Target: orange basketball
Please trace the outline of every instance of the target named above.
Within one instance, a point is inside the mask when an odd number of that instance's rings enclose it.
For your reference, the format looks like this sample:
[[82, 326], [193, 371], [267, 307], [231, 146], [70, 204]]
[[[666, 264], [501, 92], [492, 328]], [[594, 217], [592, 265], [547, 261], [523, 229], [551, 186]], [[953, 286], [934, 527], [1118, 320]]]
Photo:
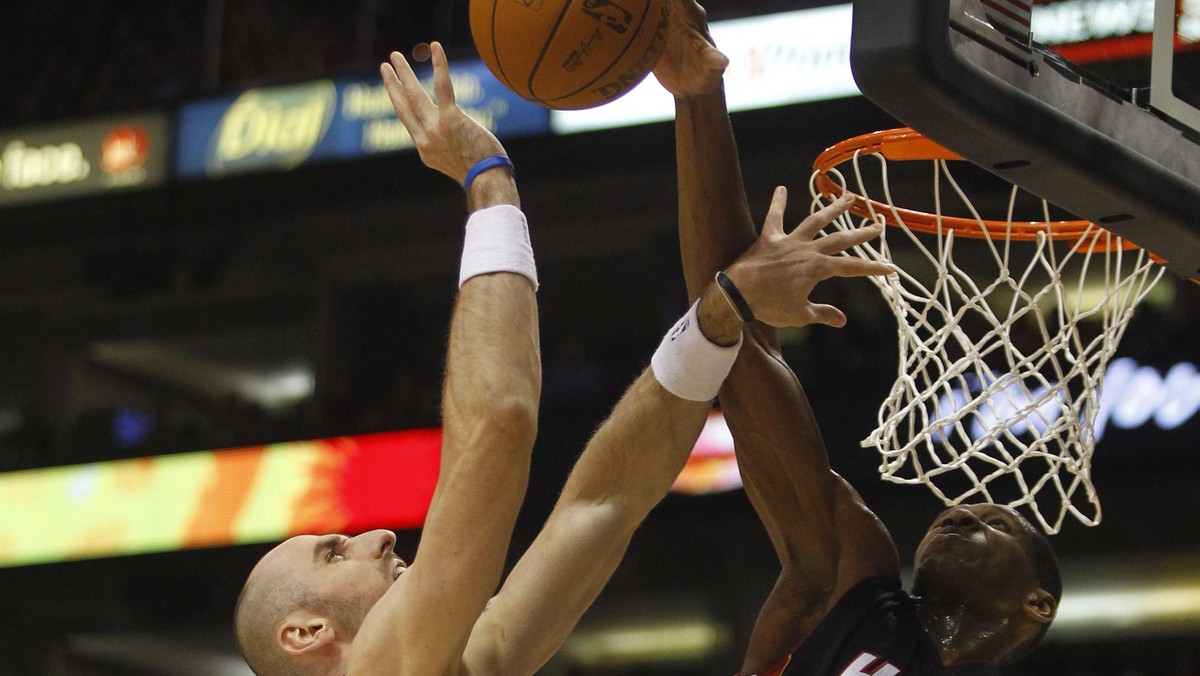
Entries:
[[655, 65], [663, 47], [670, 9], [670, 0], [470, 0], [470, 23], [475, 44], [481, 57], [495, 76], [515, 93], [526, 99], [553, 109], [581, 109], [602, 105], [626, 93], [643, 79]]

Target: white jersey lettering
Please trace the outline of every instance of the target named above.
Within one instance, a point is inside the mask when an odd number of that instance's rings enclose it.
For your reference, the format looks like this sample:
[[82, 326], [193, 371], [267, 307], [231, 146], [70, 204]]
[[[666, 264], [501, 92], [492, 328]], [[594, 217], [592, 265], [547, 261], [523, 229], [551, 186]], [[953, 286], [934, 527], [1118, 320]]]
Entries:
[[880, 664], [876, 665], [874, 669], [867, 671], [874, 663], [881, 659], [877, 656], [864, 652], [845, 669], [841, 672], [840, 676], [897, 676], [902, 670], [883, 660]]

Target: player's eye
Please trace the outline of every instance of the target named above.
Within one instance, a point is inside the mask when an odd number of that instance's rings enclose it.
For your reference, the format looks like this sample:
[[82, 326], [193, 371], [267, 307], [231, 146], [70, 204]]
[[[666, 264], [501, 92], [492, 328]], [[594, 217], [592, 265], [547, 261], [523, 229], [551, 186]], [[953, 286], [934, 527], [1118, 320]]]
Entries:
[[325, 559], [327, 563], [332, 563], [335, 557], [341, 557], [332, 546], [328, 550]]
[[1009, 532], [1009, 526], [1007, 522], [1001, 519], [993, 519], [987, 522], [989, 526], [1005, 532]]

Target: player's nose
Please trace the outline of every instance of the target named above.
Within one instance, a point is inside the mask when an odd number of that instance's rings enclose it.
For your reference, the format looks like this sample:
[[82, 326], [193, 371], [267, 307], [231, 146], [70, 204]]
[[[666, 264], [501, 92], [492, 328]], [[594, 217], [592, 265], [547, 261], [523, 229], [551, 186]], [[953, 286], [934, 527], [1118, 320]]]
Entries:
[[347, 548], [357, 553], [357, 557], [366, 557], [378, 559], [392, 554], [396, 539], [395, 534], [389, 530], [377, 529], [360, 534], [352, 538]]
[[979, 526], [981, 522], [977, 516], [968, 508], [961, 506], [950, 510], [944, 514], [941, 525], [946, 526], [955, 526], [961, 528], [973, 528]]
[[392, 555], [396, 542], [396, 536], [391, 530], [380, 529], [368, 532], [371, 539], [370, 550], [376, 558], [382, 558]]

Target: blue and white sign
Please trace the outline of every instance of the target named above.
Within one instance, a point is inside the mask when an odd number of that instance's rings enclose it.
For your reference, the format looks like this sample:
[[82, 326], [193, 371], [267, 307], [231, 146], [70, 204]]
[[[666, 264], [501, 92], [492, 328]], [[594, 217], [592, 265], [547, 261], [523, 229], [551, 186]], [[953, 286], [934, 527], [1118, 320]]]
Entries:
[[[1190, 362], [1177, 362], [1163, 374], [1153, 367], [1141, 365], [1131, 358], [1124, 357], [1113, 360], [1106, 369], [1094, 426], [1094, 440], [1099, 443], [1109, 425], [1128, 430], [1151, 424], [1163, 430], [1172, 430], [1183, 425], [1200, 413], [1200, 371]], [[1016, 383], [987, 400], [967, 429], [972, 440], [983, 439], [994, 424], [1039, 400], [1047, 387], [1032, 394]], [[1038, 415], [1011, 418], [1009, 430], [1018, 435], [1032, 429], [1036, 435], [1042, 434], [1058, 418], [1076, 413], [1063, 407], [1058, 397], [1050, 397], [1038, 409]], [[941, 412], [955, 411], [975, 396], [976, 392], [956, 388], [942, 395], [934, 410]], [[942, 441], [941, 433], [936, 433], [933, 439]], [[978, 382], [973, 378], [963, 378], [968, 382]], [[1004, 377], [999, 373], [993, 375], [997, 379]]]
[[[238, 95], [206, 100], [185, 106], [180, 112], [175, 173], [182, 178], [216, 177], [262, 170], [287, 170], [312, 162], [360, 157], [412, 148], [412, 139], [396, 117], [383, 84], [378, 78], [349, 80], [321, 80], [286, 86], [246, 90]], [[501, 138], [549, 133], [549, 110], [518, 97], [496, 80], [481, 61], [454, 63], [452, 70], [456, 100], [468, 114]], [[426, 89], [432, 91], [431, 76], [421, 79]]]

